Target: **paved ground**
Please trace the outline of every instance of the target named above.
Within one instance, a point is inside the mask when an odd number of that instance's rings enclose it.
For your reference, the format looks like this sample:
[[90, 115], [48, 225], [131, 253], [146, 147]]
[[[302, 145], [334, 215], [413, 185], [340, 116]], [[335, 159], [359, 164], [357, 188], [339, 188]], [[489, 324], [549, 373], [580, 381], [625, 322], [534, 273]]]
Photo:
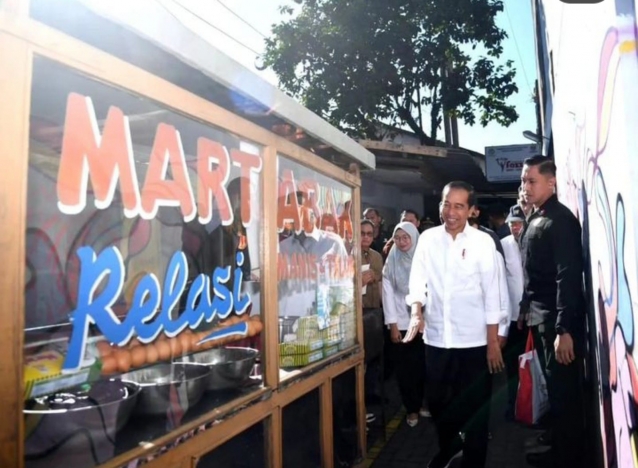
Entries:
[[[370, 407], [378, 416], [376, 421], [370, 425], [368, 436], [369, 453], [365, 465], [374, 468], [425, 468], [438, 449], [434, 427], [430, 420], [422, 418], [417, 426], [413, 428], [406, 425], [403, 411], [398, 402], [398, 392], [392, 379], [386, 383], [386, 395], [389, 401], [386, 405], [385, 438], [383, 432], [383, 419], [380, 406]], [[529, 468], [525, 461], [525, 452], [539, 450], [533, 442], [540, 432], [514, 423], [506, 422], [504, 416], [504, 377], [495, 379], [492, 407], [491, 430], [493, 437], [490, 443], [487, 468]]]

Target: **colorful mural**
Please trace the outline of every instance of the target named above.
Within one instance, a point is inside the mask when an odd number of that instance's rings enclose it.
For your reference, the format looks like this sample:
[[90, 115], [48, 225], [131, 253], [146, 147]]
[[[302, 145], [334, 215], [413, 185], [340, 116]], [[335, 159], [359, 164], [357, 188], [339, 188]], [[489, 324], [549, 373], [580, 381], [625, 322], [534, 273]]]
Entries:
[[586, 283], [591, 302], [590, 332], [599, 389], [600, 429], [605, 466], [609, 468], [638, 467], [638, 351], [635, 345], [638, 308], [637, 254], [638, 226], [638, 70], [636, 5], [635, 0], [606, 1], [595, 5], [566, 5], [550, 0], [541, 0], [540, 4], [546, 19], [544, 26], [549, 40], [549, 51], [553, 56], [553, 79], [555, 88], [551, 118], [555, 157], [559, 173], [558, 197], [577, 214], [583, 225], [584, 252], [587, 262]]

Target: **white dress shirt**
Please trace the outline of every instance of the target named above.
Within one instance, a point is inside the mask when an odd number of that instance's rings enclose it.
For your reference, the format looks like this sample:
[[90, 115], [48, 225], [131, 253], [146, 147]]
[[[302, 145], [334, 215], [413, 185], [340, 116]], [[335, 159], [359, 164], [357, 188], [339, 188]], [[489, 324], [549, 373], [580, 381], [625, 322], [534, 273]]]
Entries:
[[424, 318], [425, 322], [424, 342], [429, 345], [444, 348], [467, 348], [487, 345], [487, 325], [508, 325], [509, 318], [501, 303], [497, 258], [498, 253], [490, 236], [468, 225], [457, 236], [454, 240], [443, 225], [428, 229], [421, 234], [414, 256], [411, 270], [409, 286], [410, 292], [406, 299], [408, 305], [418, 302], [425, 306]]
[[384, 320], [386, 325], [397, 324], [397, 326], [400, 331], [404, 331], [409, 328], [410, 316], [410, 312], [406, 305], [406, 296], [397, 291], [392, 285], [391, 281], [384, 277], [382, 281], [383, 305]]
[[506, 276], [511, 312], [510, 317], [511, 321], [518, 321], [520, 310], [520, 303], [522, 299], [524, 284], [521, 253], [520, 248], [514, 236], [510, 235], [501, 240], [506, 260]]
[[[498, 280], [500, 305], [502, 314], [503, 316], [510, 317], [512, 312], [510, 304], [509, 290], [507, 282], [506, 269], [506, 260], [497, 250], [496, 260]], [[509, 333], [510, 320], [508, 319], [504, 323], [500, 322], [498, 329], [498, 335], [502, 337], [507, 337]]]

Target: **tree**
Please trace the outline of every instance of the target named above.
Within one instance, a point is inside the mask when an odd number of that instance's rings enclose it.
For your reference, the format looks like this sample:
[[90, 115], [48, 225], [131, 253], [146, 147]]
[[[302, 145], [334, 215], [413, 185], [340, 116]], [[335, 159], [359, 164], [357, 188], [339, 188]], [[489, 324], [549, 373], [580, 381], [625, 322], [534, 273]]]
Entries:
[[[495, 24], [495, 15], [504, 9], [502, 0], [294, 0], [301, 5], [299, 13], [293, 16], [291, 7], [281, 7], [282, 13], [288, 13], [291, 17], [273, 26], [271, 37], [266, 40], [264, 64], [274, 70], [283, 89], [316, 113], [354, 137], [377, 137], [379, 132], [377, 122], [382, 121], [395, 125], [406, 125], [420, 137], [422, 144], [434, 145], [444, 110], [471, 125], [478, 121], [484, 126], [493, 120], [505, 126], [517, 121], [518, 113], [505, 100], [519, 90], [514, 82], [515, 72], [511, 61], [499, 64], [505, 32]], [[424, 131], [419, 117], [422, 106], [431, 109], [429, 134]]]

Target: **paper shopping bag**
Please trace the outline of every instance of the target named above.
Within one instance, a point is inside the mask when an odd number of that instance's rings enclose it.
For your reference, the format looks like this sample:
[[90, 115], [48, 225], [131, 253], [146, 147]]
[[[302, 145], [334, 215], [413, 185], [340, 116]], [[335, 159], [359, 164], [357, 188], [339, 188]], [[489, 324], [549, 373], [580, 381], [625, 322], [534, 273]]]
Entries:
[[519, 383], [516, 400], [515, 413], [516, 420], [530, 425], [536, 424], [539, 420], [549, 409], [549, 402], [546, 381], [537, 352], [534, 346], [532, 331], [530, 329], [527, 340], [526, 349], [525, 353], [519, 356]]

